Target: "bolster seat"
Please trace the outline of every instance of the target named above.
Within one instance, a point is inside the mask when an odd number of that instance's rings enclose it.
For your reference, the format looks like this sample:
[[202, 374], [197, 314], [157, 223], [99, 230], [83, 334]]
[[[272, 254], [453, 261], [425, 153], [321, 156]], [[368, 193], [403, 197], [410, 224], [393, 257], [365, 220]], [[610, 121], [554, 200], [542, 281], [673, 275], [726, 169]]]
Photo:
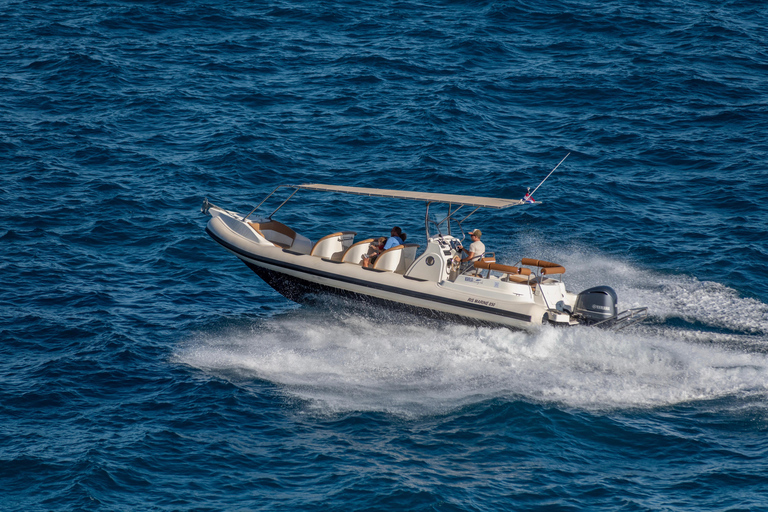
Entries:
[[542, 268], [546, 268], [561, 267], [559, 264], [546, 261], [542, 260], [527, 258], [521, 258], [521, 264], [524, 265], [534, 266]]
[[376, 270], [384, 270], [393, 272], [397, 270], [400, 264], [403, 254], [404, 245], [399, 245], [383, 251], [379, 254], [374, 263], [372, 268]]
[[316, 242], [310, 252], [310, 255], [333, 260], [334, 261], [341, 261], [344, 254], [348, 247], [352, 245], [352, 242], [356, 233], [349, 231], [333, 233], [325, 236]]
[[343, 262], [350, 263], [358, 265], [362, 265], [362, 256], [367, 254], [370, 245], [374, 240], [372, 237], [352, 244], [343, 254], [341, 260]]
[[474, 267], [481, 270], [489, 270], [490, 265], [496, 263], [495, 257], [484, 257], [480, 259], [473, 262]]
[[504, 265], [496, 263], [489, 264], [489, 269], [505, 274], [520, 275], [527, 276], [531, 274], [531, 269], [526, 268]]
[[490, 276], [490, 271], [495, 271], [506, 275], [506, 276], [509, 281], [520, 282], [527, 282], [531, 274], [531, 270], [527, 268], [511, 266], [496, 263], [494, 259], [484, 259], [481, 260], [474, 263], [475, 268], [482, 270], [488, 270], [488, 276]]

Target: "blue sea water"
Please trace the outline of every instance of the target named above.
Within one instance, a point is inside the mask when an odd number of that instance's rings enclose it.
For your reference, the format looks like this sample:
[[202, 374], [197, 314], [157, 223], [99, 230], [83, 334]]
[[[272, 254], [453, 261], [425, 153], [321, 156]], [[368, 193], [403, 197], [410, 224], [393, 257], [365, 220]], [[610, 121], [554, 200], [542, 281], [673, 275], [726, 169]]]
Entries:
[[[306, 2], [277, 1], [0, 1], [0, 248], [0, 510], [451, 510], [768, 510], [768, 9], [758, 0], [459, 1]], [[538, 206], [475, 214], [473, 225], [502, 260], [525, 256], [557, 261], [567, 267], [566, 280], [573, 292], [602, 283], [616, 288], [622, 307], [649, 306], [649, 321], [623, 331], [544, 328], [535, 333], [444, 324], [328, 298], [301, 307], [286, 300], [205, 235], [202, 198], [229, 209], [247, 211], [278, 184], [309, 182], [517, 198], [540, 182], [569, 151], [571, 155], [537, 192]], [[397, 223], [423, 245], [422, 205], [302, 192], [276, 217], [313, 239], [343, 228], [371, 237]]]

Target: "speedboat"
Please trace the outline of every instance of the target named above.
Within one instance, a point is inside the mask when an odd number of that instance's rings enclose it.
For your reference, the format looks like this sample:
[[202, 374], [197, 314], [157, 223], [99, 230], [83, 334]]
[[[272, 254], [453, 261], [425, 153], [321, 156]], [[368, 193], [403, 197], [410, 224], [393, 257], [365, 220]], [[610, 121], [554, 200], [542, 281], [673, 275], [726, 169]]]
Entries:
[[[623, 328], [647, 317], [647, 308], [635, 308], [619, 312], [617, 293], [608, 286], [592, 287], [577, 294], [567, 290], [562, 278], [566, 270], [561, 264], [528, 257], [520, 258], [512, 264], [498, 262], [494, 253], [486, 252], [470, 262], [461, 262], [461, 245], [465, 235], [463, 224], [480, 209], [504, 209], [526, 205], [529, 201], [508, 199], [317, 184], [279, 185], [246, 215], [215, 206], [204, 199], [202, 212], [211, 215], [205, 230], [211, 238], [242, 261], [270, 286], [290, 300], [298, 302], [319, 294], [335, 294], [361, 301], [438, 318], [482, 325], [501, 325], [516, 329], [533, 330], [545, 324], [561, 326], [585, 325]], [[356, 240], [357, 232], [345, 230], [332, 232], [314, 241], [275, 219], [274, 215], [300, 191], [350, 194], [426, 203], [426, 246], [421, 252], [418, 244], [404, 243], [380, 252], [373, 265], [365, 266], [361, 263], [375, 239]], [[282, 199], [282, 193], [289, 196], [267, 216], [259, 210], [267, 202]]]

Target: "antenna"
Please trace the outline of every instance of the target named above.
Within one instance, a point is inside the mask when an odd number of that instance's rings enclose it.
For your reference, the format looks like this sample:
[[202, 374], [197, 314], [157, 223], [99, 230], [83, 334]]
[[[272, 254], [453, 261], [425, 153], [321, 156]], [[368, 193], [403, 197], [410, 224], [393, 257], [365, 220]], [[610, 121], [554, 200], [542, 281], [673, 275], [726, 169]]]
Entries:
[[530, 188], [528, 188], [529, 192], [529, 193], [526, 194], [526, 197], [529, 197], [538, 190], [538, 189], [549, 177], [564, 161], [570, 154], [570, 151], [553, 169], [539, 184], [533, 191], [534, 192], [530, 192]]

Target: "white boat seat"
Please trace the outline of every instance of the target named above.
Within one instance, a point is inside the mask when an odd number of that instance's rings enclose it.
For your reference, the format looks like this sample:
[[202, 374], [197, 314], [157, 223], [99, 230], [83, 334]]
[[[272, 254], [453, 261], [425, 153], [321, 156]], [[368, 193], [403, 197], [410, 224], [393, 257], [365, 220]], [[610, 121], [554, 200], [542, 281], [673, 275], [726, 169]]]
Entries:
[[370, 245], [374, 240], [372, 237], [352, 244], [343, 254], [341, 260], [343, 262], [350, 263], [358, 265], [362, 265], [362, 256], [367, 254]]
[[405, 274], [410, 267], [413, 263], [415, 259], [417, 250], [419, 248], [419, 244], [404, 244], [403, 247], [402, 257], [400, 263], [395, 271], [396, 273]]
[[266, 222], [249, 222], [248, 224], [262, 237], [276, 246], [286, 249], [292, 249], [299, 252], [308, 253], [312, 243], [305, 237], [296, 233], [296, 232], [287, 226], [277, 221], [271, 220]]
[[323, 237], [315, 243], [310, 253], [310, 255], [328, 259], [335, 261], [341, 261], [346, 250], [351, 246], [356, 233], [351, 231], [338, 232], [327, 235]]
[[374, 263], [372, 268], [376, 270], [381, 270], [395, 272], [400, 265], [403, 254], [404, 245], [399, 245], [383, 251], [379, 254]]
[[269, 241], [277, 245], [285, 245], [289, 247], [293, 244], [297, 233], [287, 226], [277, 221], [269, 221], [267, 222], [249, 222], [249, 225], [263, 237]]

